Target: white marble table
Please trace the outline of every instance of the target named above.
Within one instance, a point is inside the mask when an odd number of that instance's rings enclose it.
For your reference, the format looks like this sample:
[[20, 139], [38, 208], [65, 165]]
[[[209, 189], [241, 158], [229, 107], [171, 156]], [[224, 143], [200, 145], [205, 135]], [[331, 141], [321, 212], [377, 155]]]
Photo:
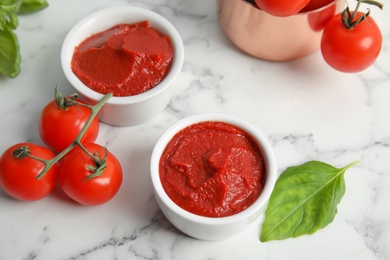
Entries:
[[[141, 126], [120, 128], [102, 124], [97, 142], [108, 147], [121, 161], [124, 171], [124, 182], [117, 196], [107, 204], [94, 207], [84, 207], [72, 202], [57, 188], [48, 198], [32, 203], [20, 202], [10, 198], [0, 189], [0, 260], [31, 259], [39, 260], [68, 259], [219, 259], [348, 259], [381, 260], [390, 259], [390, 61], [390, 0], [384, 0], [385, 8], [382, 12], [373, 9], [373, 14], [383, 32], [383, 47], [379, 58], [372, 68], [357, 74], [342, 74], [328, 67], [318, 52], [299, 60], [282, 63], [268, 62], [252, 58], [240, 52], [225, 38], [218, 25], [215, 1], [165, 0], [126, 1], [90, 0], [53, 0], [45, 11], [22, 17], [17, 31], [23, 56], [21, 74], [15, 79], [0, 78], [1, 152], [16, 142], [29, 141], [41, 144], [37, 129], [37, 120], [43, 106], [50, 101], [57, 83], [66, 95], [74, 92], [65, 78], [60, 65], [60, 48], [67, 31], [81, 18], [96, 10], [111, 6], [130, 4], [148, 8], [161, 14], [173, 23], [183, 38], [186, 55], [182, 72], [175, 82], [175, 94], [167, 109], [156, 118]], [[279, 174], [288, 166], [296, 165], [312, 159], [319, 160], [341, 167], [355, 160], [361, 160], [358, 165], [347, 171], [346, 178], [347, 191], [340, 205], [334, 222], [326, 228], [312, 235], [289, 240], [260, 243], [259, 236], [263, 216], [256, 221], [251, 228], [229, 240], [217, 242], [199, 241], [186, 236], [175, 229], [161, 213], [153, 196], [149, 172], [149, 161], [152, 148], [158, 137], [167, 127], [179, 119], [199, 112], [227, 112], [246, 119], [259, 128], [269, 139], [275, 151]]]

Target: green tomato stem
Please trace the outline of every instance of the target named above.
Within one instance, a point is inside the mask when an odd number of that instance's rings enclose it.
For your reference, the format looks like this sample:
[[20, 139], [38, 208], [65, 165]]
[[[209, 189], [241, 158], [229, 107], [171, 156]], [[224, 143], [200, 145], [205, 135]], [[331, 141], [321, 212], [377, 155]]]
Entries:
[[80, 143], [81, 139], [85, 134], [93, 120], [103, 106], [113, 95], [112, 93], [108, 93], [95, 105], [91, 107], [90, 106], [91, 111], [91, 115], [75, 140], [76, 142]]
[[356, 27], [359, 23], [367, 18], [370, 14], [370, 9], [367, 10], [366, 13], [356, 18], [356, 16], [359, 10], [361, 3], [369, 4], [370, 5], [374, 5], [380, 8], [381, 9], [383, 9], [383, 4], [374, 0], [357, 0], [357, 4], [352, 14], [348, 6], [342, 11], [341, 16], [342, 22], [346, 29], [351, 30]]
[[373, 0], [361, 0], [362, 3], [365, 3], [370, 5], [374, 5], [380, 8], [381, 9], [383, 9], [383, 4], [377, 1]]
[[[100, 159], [99, 154], [99, 153], [92, 155], [93, 156], [89, 155], [94, 159], [94, 166], [88, 166], [88, 167], [93, 173], [87, 176], [84, 180], [85, 181], [90, 180], [94, 178], [102, 175], [106, 167], [107, 167], [106, 160], [108, 152], [106, 147], [103, 147], [105, 153], [102, 159]], [[88, 151], [85, 153], [90, 154]]]
[[91, 114], [87, 121], [82, 129], [79, 134], [71, 144], [61, 152], [58, 154], [53, 158], [49, 160], [44, 160], [28, 155], [31, 158], [36, 159], [44, 163], [45, 165], [44, 169], [40, 173], [35, 179], [39, 180], [49, 171], [51, 167], [57, 163], [59, 161], [76, 146], [78, 146], [90, 156], [95, 159], [95, 156], [90, 153], [82, 146], [81, 141], [82, 138], [85, 134], [94, 119], [97, 115], [100, 110], [103, 106], [113, 95], [112, 93], [107, 93], [96, 105], [92, 106], [86, 105], [91, 110]]
[[95, 156], [88, 151], [79, 141], [75, 140], [74, 142], [89, 156], [95, 160]]

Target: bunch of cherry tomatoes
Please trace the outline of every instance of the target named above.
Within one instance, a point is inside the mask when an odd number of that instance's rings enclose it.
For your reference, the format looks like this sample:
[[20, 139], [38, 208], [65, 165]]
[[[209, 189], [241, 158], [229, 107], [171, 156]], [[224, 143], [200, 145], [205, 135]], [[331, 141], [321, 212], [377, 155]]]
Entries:
[[[360, 4], [364, 3], [377, 6], [382, 9], [382, 4], [373, 0], [358, 0], [355, 11], [350, 11], [348, 6], [340, 13], [336, 14], [327, 22], [323, 31], [321, 42], [321, 52], [325, 61], [332, 67], [337, 70], [343, 72], [350, 72], [350, 73], [363, 71], [374, 63], [380, 52], [382, 43], [382, 35], [380, 30], [373, 18], [369, 16], [370, 12], [369, 10], [365, 13], [359, 11]], [[247, 0], [256, 5], [262, 10], [274, 16], [278, 16], [282, 17], [289, 16], [302, 12], [314, 10], [330, 4], [333, 0], [260, 0]]]
[[24, 201], [34, 201], [44, 198], [53, 191], [58, 182], [63, 191], [72, 199], [84, 205], [98, 205], [106, 202], [115, 196], [122, 183], [122, 168], [117, 158], [104, 147], [95, 143], [99, 130], [99, 122], [96, 116], [102, 104], [90, 106], [78, 99], [76, 95], [65, 97], [56, 90], [56, 99], [46, 105], [40, 116], [39, 123], [39, 134], [46, 147], [26, 142], [13, 145], [4, 151], [0, 158], [0, 185], [7, 194], [16, 199]]

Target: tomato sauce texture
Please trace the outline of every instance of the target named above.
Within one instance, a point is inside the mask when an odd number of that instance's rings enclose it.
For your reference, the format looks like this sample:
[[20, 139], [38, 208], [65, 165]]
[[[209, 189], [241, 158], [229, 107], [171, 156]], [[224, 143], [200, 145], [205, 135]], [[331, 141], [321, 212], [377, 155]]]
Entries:
[[102, 94], [113, 93], [114, 96], [129, 96], [139, 94], [151, 89], [163, 80], [170, 68], [173, 61], [173, 46], [170, 37], [163, 34], [151, 26], [148, 21], [143, 21], [135, 24], [119, 24], [109, 29], [91, 36], [83, 41], [76, 47], [72, 58], [71, 65], [72, 70], [80, 80], [90, 88]]
[[174, 136], [165, 149], [160, 159], [159, 170], [162, 185], [168, 196], [180, 207], [195, 214], [208, 217], [224, 217], [238, 213], [249, 207], [259, 196], [264, 188], [265, 178], [265, 169], [264, 160], [258, 146], [250, 135], [244, 131], [230, 124], [210, 121], [194, 124], [182, 130]]

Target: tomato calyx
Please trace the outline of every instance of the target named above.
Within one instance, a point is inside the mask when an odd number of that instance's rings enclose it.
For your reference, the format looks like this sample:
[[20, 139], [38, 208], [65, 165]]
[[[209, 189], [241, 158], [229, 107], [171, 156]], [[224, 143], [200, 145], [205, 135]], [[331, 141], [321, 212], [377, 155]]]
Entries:
[[370, 14], [370, 8], [369, 10], [368, 8], [366, 13], [358, 17], [356, 17], [357, 14], [361, 3], [365, 3], [370, 5], [374, 5], [380, 8], [381, 9], [383, 9], [383, 4], [374, 0], [358, 0], [358, 2], [354, 11], [352, 13], [350, 10], [348, 4], [347, 7], [342, 11], [341, 16], [342, 22], [346, 29], [351, 30], [356, 27], [359, 23], [366, 19]]
[[63, 111], [67, 110], [70, 106], [74, 105], [74, 102], [78, 97], [77, 93], [74, 94], [68, 97], [64, 97], [62, 93], [60, 91], [59, 92], [57, 87], [56, 85], [54, 97], [56, 104], [59, 109]]
[[13, 154], [14, 158], [22, 160], [20, 159], [22, 159], [29, 156], [31, 153], [31, 152], [28, 146], [20, 146], [15, 150], [14, 149]]
[[94, 165], [88, 165], [87, 168], [93, 172], [93, 173], [87, 176], [83, 181], [91, 180], [94, 178], [101, 176], [103, 173], [105, 168], [107, 167], [106, 160], [108, 153], [108, 151], [106, 147], [101, 147], [103, 148], [105, 153], [102, 159], [101, 160], [98, 152], [96, 152], [93, 154], [92, 154], [81, 145], [80, 148], [85, 152], [93, 159], [94, 163]]
[[17, 159], [21, 160], [27, 157], [41, 162], [46, 165], [47, 165], [47, 161], [32, 155], [30, 150], [29, 146], [19, 146], [18, 148], [13, 151], [13, 157]]
[[85, 107], [92, 108], [91, 106], [76, 101], [78, 98], [78, 94], [76, 93], [66, 97], [59, 91], [58, 90], [56, 85], [54, 97], [57, 106], [60, 110], [64, 111], [68, 109], [69, 107], [74, 106], [76, 107], [80, 105]]

